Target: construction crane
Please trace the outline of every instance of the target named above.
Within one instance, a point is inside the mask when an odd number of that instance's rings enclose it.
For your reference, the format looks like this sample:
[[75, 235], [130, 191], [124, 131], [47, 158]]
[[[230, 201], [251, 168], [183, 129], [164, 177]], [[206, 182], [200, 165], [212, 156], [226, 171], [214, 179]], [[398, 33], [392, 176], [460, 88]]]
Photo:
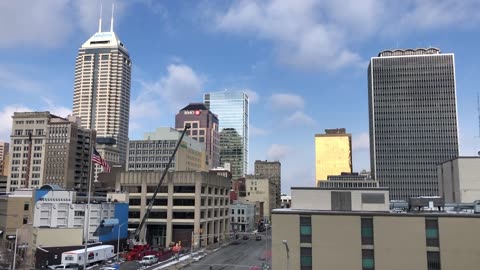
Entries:
[[145, 245], [146, 243], [145, 239], [140, 239], [140, 234], [145, 223], [148, 218], [153, 205], [157, 194], [159, 191], [161, 186], [174, 158], [179, 147], [187, 130], [190, 129], [190, 125], [185, 125], [185, 126], [182, 133], [172, 154], [167, 165], [167, 166], [163, 172], [159, 182], [152, 196], [145, 213], [139, 225], [136, 229], [133, 236], [133, 241], [139, 244], [140, 245]]

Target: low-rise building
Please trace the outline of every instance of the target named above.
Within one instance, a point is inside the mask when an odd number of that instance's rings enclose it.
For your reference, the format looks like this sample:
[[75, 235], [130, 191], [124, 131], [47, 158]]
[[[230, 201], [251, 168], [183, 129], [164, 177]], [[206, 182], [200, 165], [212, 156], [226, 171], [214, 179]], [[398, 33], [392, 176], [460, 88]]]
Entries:
[[1, 238], [10, 241], [15, 241], [16, 229], [20, 228], [23, 225], [29, 223], [32, 219], [32, 210], [33, 204], [32, 193], [32, 189], [18, 189], [11, 193], [0, 196], [0, 232]]
[[480, 169], [480, 157], [458, 157], [444, 162], [437, 166], [439, 189], [439, 195], [444, 198], [445, 203], [471, 203], [476, 200], [480, 200], [480, 183], [479, 179]]
[[[323, 189], [303, 188], [292, 189], [292, 209], [277, 209], [273, 211], [272, 244], [272, 269], [366, 269], [386, 270], [407, 269], [475, 269], [480, 263], [480, 257], [476, 256], [480, 251], [478, 244], [480, 237], [476, 230], [480, 225], [480, 215], [468, 214], [449, 213], [441, 211], [426, 211], [402, 213], [389, 212], [382, 208], [379, 199], [381, 193], [387, 200], [389, 191], [378, 190], [373, 197], [365, 193], [353, 189], [349, 195], [335, 194], [336, 190], [331, 190], [329, 197]], [[333, 205], [347, 201], [351, 195], [350, 210], [334, 209]], [[366, 199], [371, 202], [371, 198], [379, 207], [371, 207], [367, 210], [362, 206]], [[330, 205], [333, 207], [315, 207], [315, 205]], [[306, 202], [305, 198], [309, 198], [313, 203]], [[364, 199], [353, 199], [359, 197]]]
[[[145, 235], [146, 241], [155, 246], [167, 246], [172, 242], [181, 242], [183, 246], [190, 247], [193, 231], [194, 235], [194, 246], [204, 246], [225, 238], [229, 232], [229, 201], [230, 179], [206, 172], [181, 171], [167, 172], [163, 183], [155, 199], [148, 219], [141, 235]], [[129, 192], [130, 197], [129, 212], [129, 226], [132, 230], [137, 229], [162, 175], [162, 171], [144, 172], [128, 171], [120, 174], [116, 189], [125, 192]]]
[[263, 218], [265, 222], [269, 223], [271, 219], [271, 211], [276, 208], [276, 197], [277, 187], [274, 181], [267, 178], [259, 177], [251, 175], [247, 175], [244, 183], [245, 191], [242, 191], [242, 186], [238, 187], [240, 188], [238, 200], [242, 202], [249, 202], [253, 203], [258, 202], [263, 202], [263, 211], [264, 215]]
[[[166, 169], [170, 158], [180, 138], [182, 133], [172, 128], [164, 127], [157, 128], [155, 132], [148, 132], [144, 134], [144, 140], [132, 140], [128, 142], [127, 171], [162, 171]], [[206, 163], [206, 155], [204, 143], [199, 142], [185, 135], [178, 149], [174, 159], [169, 169], [175, 171], [207, 171], [208, 167]]]
[[281, 197], [281, 207], [279, 208], [290, 208], [291, 206], [291, 196], [284, 194], [282, 194]]
[[230, 204], [230, 222], [232, 231], [243, 232], [249, 232], [255, 230], [256, 226], [255, 218], [256, 212], [255, 210], [256, 206], [254, 203], [244, 203], [236, 201]]

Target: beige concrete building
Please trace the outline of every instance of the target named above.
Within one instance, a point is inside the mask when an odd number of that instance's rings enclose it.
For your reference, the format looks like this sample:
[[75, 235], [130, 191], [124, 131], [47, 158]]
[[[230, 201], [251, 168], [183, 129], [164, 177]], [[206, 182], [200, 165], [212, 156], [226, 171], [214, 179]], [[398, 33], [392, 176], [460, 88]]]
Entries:
[[5, 159], [7, 155], [8, 157], [9, 147], [9, 143], [4, 142], [0, 142], [0, 176], [4, 176], [8, 175], [5, 172], [5, 167], [9, 167], [7, 166], [4, 165], [9, 163], [5, 163]]
[[342, 129], [326, 129], [324, 134], [315, 134], [315, 153], [316, 175], [316, 181], [326, 181], [329, 175], [339, 175], [343, 172], [352, 173], [352, 151], [351, 134], [347, 133], [343, 127]]
[[480, 183], [479, 179], [480, 171], [480, 157], [459, 157], [444, 162], [437, 166], [439, 189], [439, 195], [444, 198], [445, 203], [471, 203], [476, 200], [480, 200]]
[[279, 208], [281, 205], [281, 163], [278, 161], [269, 161], [255, 160], [255, 166], [254, 175], [268, 178], [274, 182], [276, 186], [276, 203], [275, 208]]
[[33, 220], [33, 209], [32, 189], [19, 189], [10, 194], [0, 196], [0, 231], [4, 233], [1, 234], [1, 238], [11, 241], [15, 240], [16, 229], [20, 228], [21, 226], [30, 222]]
[[[165, 246], [172, 242], [181, 241], [183, 246], [190, 246], [192, 232], [194, 232], [194, 246], [204, 246], [226, 237], [230, 229], [229, 220], [229, 201], [230, 179], [206, 172], [176, 171], [167, 174], [154, 202], [153, 208], [146, 222], [146, 230], [143, 234], [147, 242], [159, 246]], [[116, 189], [128, 192], [130, 196], [129, 211], [129, 228], [136, 229], [145, 213], [146, 209], [162, 175], [161, 170], [151, 172], [124, 172], [120, 174]]]
[[267, 178], [259, 177], [248, 175], [245, 180], [245, 194], [244, 198], [241, 193], [238, 200], [244, 202], [263, 202], [263, 208], [262, 210], [264, 215], [263, 219], [269, 222], [271, 219], [271, 211], [276, 208], [276, 184], [271, 180]]
[[[144, 134], [144, 140], [137, 140], [129, 141], [128, 146], [127, 171], [162, 171], [167, 167], [169, 159], [175, 148], [181, 136], [182, 133], [172, 128], [164, 127], [157, 128], [155, 132], [149, 132]], [[208, 171], [208, 166], [206, 160], [206, 155], [205, 144], [197, 141], [185, 135], [179, 147], [169, 170], [182, 171]]]

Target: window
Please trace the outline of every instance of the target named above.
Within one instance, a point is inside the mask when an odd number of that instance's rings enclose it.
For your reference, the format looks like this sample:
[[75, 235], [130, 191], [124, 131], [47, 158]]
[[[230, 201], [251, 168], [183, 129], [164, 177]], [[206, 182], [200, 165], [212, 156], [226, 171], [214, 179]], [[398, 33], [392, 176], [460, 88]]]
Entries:
[[309, 243], [313, 242], [311, 240], [312, 231], [311, 226], [311, 217], [300, 217], [300, 243]]
[[362, 245], [372, 245], [374, 244], [373, 235], [373, 218], [369, 217], [367, 218], [362, 218], [361, 221], [361, 235]]
[[439, 245], [438, 219], [427, 219], [425, 220], [426, 232], [426, 242], [427, 246], [434, 247], [438, 247]]
[[83, 216], [84, 216], [84, 211], [74, 211], [74, 216], [78, 217]]
[[29, 203], [25, 203], [24, 206], [24, 211], [28, 211], [29, 209]]
[[373, 270], [374, 268], [374, 250], [367, 249], [363, 249], [362, 252], [362, 270]]
[[301, 247], [300, 250], [300, 269], [303, 270], [311, 270], [312, 268], [312, 248], [308, 247]]
[[427, 270], [439, 270], [441, 269], [440, 260], [440, 256], [439, 252], [432, 252], [428, 251], [427, 254]]
[[23, 219], [23, 224], [27, 224], [28, 222], [28, 216], [24, 216]]

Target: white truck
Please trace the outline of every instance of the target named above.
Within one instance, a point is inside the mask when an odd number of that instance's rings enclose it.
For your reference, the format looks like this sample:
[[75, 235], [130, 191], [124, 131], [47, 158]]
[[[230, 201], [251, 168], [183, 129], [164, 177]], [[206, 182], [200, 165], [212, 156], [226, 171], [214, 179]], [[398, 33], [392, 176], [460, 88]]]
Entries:
[[[87, 248], [87, 266], [94, 263], [98, 263], [109, 260], [115, 256], [114, 251], [114, 245], [98, 245], [100, 246], [91, 247]], [[62, 253], [61, 261], [62, 265], [76, 264], [84, 266], [85, 254], [85, 249], [77, 249], [79, 250], [68, 251]]]

